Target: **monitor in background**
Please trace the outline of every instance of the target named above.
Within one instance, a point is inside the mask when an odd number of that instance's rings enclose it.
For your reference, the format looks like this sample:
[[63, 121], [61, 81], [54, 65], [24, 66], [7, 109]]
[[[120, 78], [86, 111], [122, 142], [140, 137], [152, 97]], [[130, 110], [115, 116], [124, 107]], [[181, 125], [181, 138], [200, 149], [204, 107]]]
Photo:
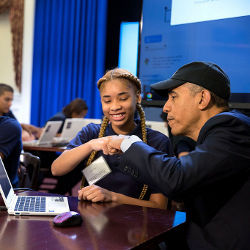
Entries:
[[147, 127], [160, 132], [169, 137], [168, 129], [165, 122], [153, 121], [146, 121], [146, 127]]
[[119, 52], [119, 56], [118, 67], [121, 68], [128, 70], [130, 72], [135, 75], [137, 74], [137, 61], [138, 51], [139, 31], [139, 22], [122, 22], [120, 26], [120, 33]]
[[177, 69], [187, 63], [194, 61], [210, 61], [215, 63], [221, 67], [229, 76], [231, 81], [231, 88], [232, 96], [230, 100], [231, 103], [245, 103], [250, 109], [250, 34], [249, 30], [250, 24], [250, 1], [244, 0], [211, 1], [181, 0], [143, 0], [142, 27], [140, 46], [139, 51], [140, 55], [138, 75], [143, 84], [143, 100], [160, 100], [160, 97], [151, 91], [150, 84], [169, 78]]

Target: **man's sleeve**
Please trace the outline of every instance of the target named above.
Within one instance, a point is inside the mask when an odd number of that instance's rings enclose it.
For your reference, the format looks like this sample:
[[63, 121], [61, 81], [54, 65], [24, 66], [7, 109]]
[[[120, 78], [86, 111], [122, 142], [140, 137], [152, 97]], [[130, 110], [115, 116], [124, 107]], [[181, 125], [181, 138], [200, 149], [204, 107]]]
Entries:
[[[129, 149], [121, 156], [121, 171], [134, 177], [136, 180], [157, 188], [168, 197], [180, 196], [194, 187], [198, 188], [211, 185], [215, 181], [219, 181], [227, 176], [228, 177], [240, 172], [249, 170], [246, 165], [239, 166], [238, 162], [240, 158], [239, 154], [233, 146], [235, 142], [227, 140], [227, 144], [225, 144], [224, 139], [225, 133], [219, 136], [220, 132], [217, 136], [213, 135], [206, 138], [206, 142], [197, 146], [195, 150], [179, 159], [175, 157], [168, 157], [168, 155], [162, 152], [158, 151], [142, 142], [133, 143]], [[231, 151], [233, 147], [235, 150]]]
[[[153, 148], [142, 142], [134, 142], [129, 148], [121, 157], [121, 170], [125, 173], [133, 176], [137, 181], [142, 182], [159, 190], [166, 195], [168, 195], [174, 187], [170, 187], [171, 185], [175, 186], [177, 181], [182, 177], [181, 165], [180, 161], [175, 157], [170, 157], [166, 154], [162, 152], [158, 151]], [[170, 184], [167, 180], [171, 178], [171, 173], [176, 173], [172, 180]], [[177, 175], [179, 177], [176, 179]]]

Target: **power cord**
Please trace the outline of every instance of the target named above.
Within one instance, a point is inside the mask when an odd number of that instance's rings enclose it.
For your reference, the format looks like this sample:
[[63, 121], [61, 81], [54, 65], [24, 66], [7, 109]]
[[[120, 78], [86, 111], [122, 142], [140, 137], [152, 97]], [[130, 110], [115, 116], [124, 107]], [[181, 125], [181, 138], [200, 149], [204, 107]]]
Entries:
[[0, 211], [7, 211], [7, 207], [5, 206], [0, 206]]

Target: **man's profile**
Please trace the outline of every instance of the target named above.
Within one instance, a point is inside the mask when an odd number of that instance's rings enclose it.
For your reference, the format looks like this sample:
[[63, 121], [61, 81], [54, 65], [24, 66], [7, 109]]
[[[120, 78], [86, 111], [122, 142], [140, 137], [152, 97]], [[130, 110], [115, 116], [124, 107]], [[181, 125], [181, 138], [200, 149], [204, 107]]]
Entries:
[[107, 154], [111, 154], [121, 149], [124, 153], [121, 157], [121, 171], [131, 175], [137, 180], [159, 188], [164, 194], [170, 198], [184, 201], [187, 215], [186, 227], [183, 238], [177, 238], [175, 247], [182, 242], [186, 240], [189, 249], [247, 249], [250, 244], [250, 148], [250, 118], [235, 110], [229, 112], [230, 82], [225, 72], [217, 65], [207, 62], [194, 62], [185, 65], [179, 69], [167, 80], [151, 85], [153, 89], [166, 98], [163, 110], [167, 115], [168, 123], [174, 135], [181, 135], [190, 137], [197, 143], [194, 150], [179, 159], [160, 152], [143, 143], [134, 136], [127, 138], [112, 137], [103, 151]]

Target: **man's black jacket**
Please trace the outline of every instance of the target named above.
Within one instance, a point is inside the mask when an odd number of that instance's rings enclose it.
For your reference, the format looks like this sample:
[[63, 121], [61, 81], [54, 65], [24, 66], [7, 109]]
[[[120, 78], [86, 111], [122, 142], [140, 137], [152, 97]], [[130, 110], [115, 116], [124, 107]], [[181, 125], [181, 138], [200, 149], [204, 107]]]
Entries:
[[250, 249], [250, 118], [236, 111], [221, 113], [209, 119], [202, 128], [199, 135], [196, 148], [190, 154], [179, 159], [171, 157], [152, 148], [142, 142], [136, 142], [122, 155], [122, 171], [132, 175], [137, 180], [159, 188], [165, 195], [171, 198], [184, 200], [187, 211], [187, 239], [190, 249]]

